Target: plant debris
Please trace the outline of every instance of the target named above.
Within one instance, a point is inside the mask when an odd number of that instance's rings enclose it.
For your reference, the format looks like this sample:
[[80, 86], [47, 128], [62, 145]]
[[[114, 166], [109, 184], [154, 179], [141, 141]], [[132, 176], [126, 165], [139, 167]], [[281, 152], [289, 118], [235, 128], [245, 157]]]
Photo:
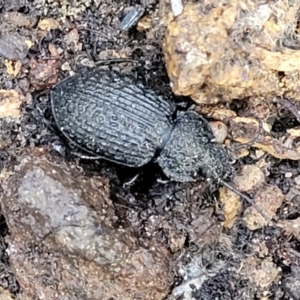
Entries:
[[48, 18], [40, 20], [38, 24], [38, 28], [40, 28], [42, 30], [51, 30], [58, 29], [59, 25], [59, 22], [56, 20], [51, 18]]
[[242, 204], [240, 200], [240, 198], [237, 194], [225, 187], [223, 187], [219, 190], [220, 194], [220, 202], [224, 204], [223, 210], [226, 221], [222, 225], [227, 228], [232, 228], [234, 224], [242, 206]]
[[288, 132], [283, 136], [279, 139], [274, 138], [271, 133], [271, 128], [269, 124], [263, 122], [262, 131], [260, 134], [261, 129], [259, 123], [256, 119], [252, 118], [241, 117], [237, 117], [230, 120], [231, 125], [230, 130], [233, 140], [242, 144], [247, 144], [249, 143], [256, 147], [273, 156], [280, 159], [300, 160], [300, 147], [294, 141], [299, 137], [293, 133], [295, 131]]
[[13, 90], [0, 90], [0, 118], [4, 118], [9, 117], [13, 118], [17, 118], [22, 115], [21, 114], [20, 108], [22, 101], [23, 96], [18, 93], [17, 91]]

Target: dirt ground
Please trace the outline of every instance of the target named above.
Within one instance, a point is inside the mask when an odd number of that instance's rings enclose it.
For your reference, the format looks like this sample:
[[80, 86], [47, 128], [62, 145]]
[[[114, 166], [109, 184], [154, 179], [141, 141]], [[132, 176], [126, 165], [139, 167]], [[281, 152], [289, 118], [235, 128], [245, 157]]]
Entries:
[[[187, 183], [161, 182], [161, 170], [152, 163], [138, 170], [125, 168], [103, 161], [81, 160], [71, 153], [71, 148], [55, 126], [49, 102], [48, 91], [53, 85], [83, 68], [99, 66], [110, 59], [127, 59], [111, 65], [113, 69], [131, 73], [164, 97], [184, 106], [191, 101], [188, 97], [172, 95], [168, 73], [165, 67], [163, 48], [165, 28], [160, 22], [165, 2], [136, 0], [82, 0], [77, 1], [57, 0], [0, 0], [0, 179], [1, 183], [0, 270], [0, 299], [58, 299], [62, 300], [89, 299], [133, 299], [184, 299], [209, 300], [300, 299], [300, 196], [300, 168], [298, 154], [298, 133], [299, 120], [286, 103], [259, 103], [251, 101], [235, 100], [225, 104], [204, 105], [197, 108], [211, 121], [217, 120], [226, 123], [219, 115], [226, 111], [232, 141], [246, 143], [254, 139], [258, 126], [249, 119], [249, 113], [258, 117], [267, 106], [272, 117], [263, 120], [263, 131], [270, 127], [270, 133], [238, 153], [234, 183], [238, 189], [249, 194], [275, 222], [267, 225], [255, 215], [255, 209], [226, 188], [211, 185], [201, 178], [197, 182]], [[119, 30], [120, 21], [136, 5], [148, 5], [139, 23], [128, 30]], [[287, 150], [288, 140], [281, 141], [287, 132], [291, 137], [297, 151]], [[140, 175], [134, 183], [127, 184], [136, 174]]]

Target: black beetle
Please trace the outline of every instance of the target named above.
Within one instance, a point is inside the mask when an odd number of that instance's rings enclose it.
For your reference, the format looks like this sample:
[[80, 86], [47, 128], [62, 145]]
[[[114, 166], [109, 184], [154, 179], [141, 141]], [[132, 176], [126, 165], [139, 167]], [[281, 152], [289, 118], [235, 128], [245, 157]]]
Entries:
[[86, 152], [116, 163], [131, 167], [140, 167], [155, 159], [167, 177], [175, 181], [182, 182], [193, 181], [201, 169], [203, 175], [207, 178], [217, 179], [222, 178], [230, 170], [229, 157], [227, 150], [221, 145], [214, 141], [214, 136], [209, 124], [201, 115], [194, 111], [178, 112], [173, 104], [159, 96], [149, 89], [140, 84], [133, 82], [132, 78], [113, 71], [103, 71], [96, 69], [79, 73], [60, 82], [52, 89], [50, 94], [53, 113], [56, 123], [61, 132], [71, 141]]
[[155, 159], [167, 177], [172, 180], [180, 182], [194, 181], [199, 172], [208, 179], [221, 183], [238, 194], [254, 206], [268, 222], [269, 220], [259, 207], [250, 198], [239, 191], [224, 180], [232, 171], [229, 154], [226, 148], [216, 142], [210, 126], [206, 120], [197, 112], [190, 110], [183, 112], [178, 112], [173, 104], [159, 96], [150, 89], [138, 83], [131, 77], [114, 71], [105, 71], [97, 69], [92, 69], [77, 74], [64, 80], [53, 87], [50, 93], [51, 105], [56, 124], [66, 138], [88, 153], [107, 160], [130, 167], [140, 167]]

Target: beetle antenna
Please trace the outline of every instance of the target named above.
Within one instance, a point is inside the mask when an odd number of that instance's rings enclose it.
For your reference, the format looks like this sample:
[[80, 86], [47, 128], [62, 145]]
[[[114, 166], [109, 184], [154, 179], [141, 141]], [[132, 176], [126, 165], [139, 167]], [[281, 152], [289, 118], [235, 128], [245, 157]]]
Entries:
[[261, 215], [266, 221], [268, 224], [273, 222], [266, 216], [266, 215], [260, 207], [254, 202], [252, 198], [251, 198], [245, 194], [241, 192], [233, 186], [227, 182], [223, 181], [225, 180], [219, 179], [220, 183], [225, 186], [232, 191], [238, 195], [243, 199], [245, 200], [258, 211]]

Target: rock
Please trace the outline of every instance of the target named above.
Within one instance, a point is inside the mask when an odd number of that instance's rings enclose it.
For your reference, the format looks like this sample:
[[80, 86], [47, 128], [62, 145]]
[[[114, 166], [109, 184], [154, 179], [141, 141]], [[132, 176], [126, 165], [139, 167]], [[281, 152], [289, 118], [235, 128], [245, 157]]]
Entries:
[[5, 21], [14, 25], [18, 27], [29, 27], [36, 21], [34, 17], [14, 11], [10, 12], [6, 12], [3, 17], [4, 21]]
[[265, 180], [265, 178], [264, 174], [260, 168], [254, 165], [245, 165], [241, 167], [240, 173], [235, 176], [233, 181], [235, 185], [240, 191], [247, 192], [259, 187], [259, 186], [263, 184]]
[[103, 180], [84, 177], [74, 166], [55, 159], [43, 151], [35, 150], [21, 154], [11, 176], [3, 181], [3, 192], [1, 196], [2, 209], [11, 234], [7, 239], [11, 265], [15, 272], [17, 279], [24, 291], [24, 295], [34, 298], [69, 300], [74, 299], [106, 300], [111, 299], [163, 299], [168, 292], [171, 282], [169, 252], [161, 245], [154, 241], [150, 241], [150, 247], [146, 249], [140, 246], [136, 237], [130, 229], [117, 226], [113, 206], [109, 196], [109, 188]]
[[14, 60], [18, 60], [22, 61], [26, 58], [28, 51], [29, 48], [24, 37], [15, 32], [9, 32], [11, 33], [6, 33], [1, 36], [0, 39], [0, 56], [2, 56], [5, 58]]
[[[255, 195], [254, 200], [255, 204], [259, 207], [270, 220], [275, 216], [277, 210], [282, 204], [285, 198], [281, 190], [276, 186], [269, 185], [264, 183], [259, 189]], [[253, 206], [246, 208], [244, 213], [244, 217], [245, 225], [251, 230], [255, 230], [261, 228], [266, 225], [267, 221], [263, 217]]]
[[273, 2], [261, 2], [236, 0], [232, 1], [205, 0], [200, 2], [185, 4], [183, 12], [175, 18], [170, 7], [165, 15], [165, 24], [167, 28], [163, 48], [168, 74], [170, 78], [173, 92], [178, 95], [190, 96], [199, 103], [207, 103], [212, 104], [220, 101], [229, 101], [248, 97], [284, 95], [299, 100], [300, 56], [299, 46], [296, 38], [299, 3], [289, 5], [285, 0], [277, 0]]
[[279, 278], [279, 270], [273, 262], [271, 257], [267, 257], [262, 259], [261, 259], [254, 256], [246, 258], [243, 262], [243, 267], [241, 272], [244, 276], [248, 278], [258, 286], [265, 289], [271, 285], [277, 282]]
[[37, 90], [41, 90], [46, 89], [53, 86], [53, 85], [57, 83], [58, 79], [58, 70], [60, 66], [60, 62], [56, 60], [38, 60], [32, 59], [30, 62], [30, 69], [28, 77], [30, 80], [33, 87]]

